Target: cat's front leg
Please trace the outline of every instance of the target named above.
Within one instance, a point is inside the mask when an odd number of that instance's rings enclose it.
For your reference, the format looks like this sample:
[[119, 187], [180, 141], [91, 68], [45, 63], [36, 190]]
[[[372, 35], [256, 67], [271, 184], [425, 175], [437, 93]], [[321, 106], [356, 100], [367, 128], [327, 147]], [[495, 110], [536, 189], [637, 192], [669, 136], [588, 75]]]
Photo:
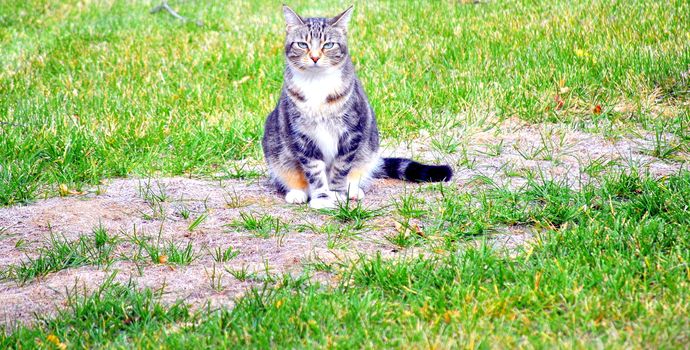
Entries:
[[364, 193], [360, 186], [360, 180], [356, 175], [360, 172], [353, 165], [360, 162], [357, 160], [362, 158], [362, 150], [360, 146], [363, 135], [360, 131], [343, 135], [339, 141], [339, 151], [334, 162], [330, 178], [331, 189], [337, 193], [339, 201], [356, 200], [362, 200], [364, 197]]
[[297, 130], [292, 130], [293, 137], [290, 146], [291, 150], [298, 160], [304, 173], [308, 184], [309, 202], [310, 207], [317, 209], [337, 207], [338, 199], [335, 193], [329, 189], [329, 184], [326, 166], [323, 155], [319, 148], [315, 147], [314, 143], [308, 135]]
[[311, 198], [309, 202], [310, 207], [315, 209], [332, 208], [337, 207], [338, 203], [338, 198], [337, 193], [329, 189], [329, 184], [325, 162], [321, 160], [312, 160], [307, 162], [303, 165], [309, 185], [310, 194]]
[[348, 200], [362, 200], [364, 197], [364, 193], [360, 186], [359, 178], [352, 176], [354, 172], [351, 162], [345, 162], [345, 159], [341, 159], [336, 161], [331, 172], [332, 176], [330, 181], [332, 190], [337, 193], [337, 196], [340, 201], [345, 202]]

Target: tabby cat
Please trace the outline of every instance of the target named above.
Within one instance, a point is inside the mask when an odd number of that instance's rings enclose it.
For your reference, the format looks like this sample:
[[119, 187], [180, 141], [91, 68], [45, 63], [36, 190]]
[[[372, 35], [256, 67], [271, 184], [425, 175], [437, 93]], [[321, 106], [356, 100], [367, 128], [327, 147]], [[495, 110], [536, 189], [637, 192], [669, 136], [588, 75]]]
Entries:
[[262, 144], [271, 179], [288, 203], [308, 203], [313, 208], [333, 208], [346, 199], [360, 200], [364, 198], [364, 190], [373, 178], [391, 178], [417, 182], [449, 181], [453, 172], [448, 165], [434, 166], [424, 165], [408, 159], [396, 158], [380, 158], [379, 153], [379, 137], [374, 114], [348, 54], [347, 30], [353, 11], [353, 6], [333, 18], [303, 18], [287, 6], [283, 6], [287, 29], [285, 44], [286, 67], [281, 95], [277, 106], [267, 118]]

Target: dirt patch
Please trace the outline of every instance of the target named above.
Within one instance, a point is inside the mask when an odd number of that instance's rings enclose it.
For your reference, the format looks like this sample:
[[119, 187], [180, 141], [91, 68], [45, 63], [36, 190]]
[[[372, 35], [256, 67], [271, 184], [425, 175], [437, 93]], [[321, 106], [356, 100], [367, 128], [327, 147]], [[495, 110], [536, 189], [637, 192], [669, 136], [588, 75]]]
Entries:
[[[24, 322], [32, 320], [34, 313], [46, 314], [61, 306], [70, 290], [93, 289], [115, 270], [118, 274], [116, 280], [123, 282], [132, 279], [138, 286], [156, 288], [165, 287], [164, 301], [184, 300], [193, 304], [232, 305], [234, 299], [250, 286], [257, 285], [267, 278], [285, 273], [299, 274], [312, 262], [345, 262], [361, 254], [395, 255], [396, 247], [386, 241], [384, 225], [394, 225], [386, 218], [374, 218], [345, 245], [329, 248], [329, 235], [311, 230], [333, 220], [329, 215], [309, 210], [304, 207], [288, 205], [264, 181], [252, 184], [239, 180], [214, 181], [179, 178], [164, 178], [155, 180], [133, 179], [116, 179], [101, 188], [102, 193], [71, 197], [42, 200], [30, 205], [0, 209], [0, 227], [4, 228], [0, 242], [0, 269], [5, 270], [11, 265], [36, 255], [36, 248], [46, 245], [51, 235], [72, 241], [100, 226], [122, 240], [114, 254], [116, 262], [107, 268], [85, 266], [63, 270], [22, 286], [13, 281], [0, 282], [0, 294], [6, 303], [0, 314], [0, 323]], [[131, 261], [136, 254], [137, 246], [127, 241], [134, 235], [147, 238], [152, 242], [174, 242], [180, 245], [192, 242], [196, 259], [188, 266], [176, 266], [149, 262], [145, 252], [137, 263]], [[248, 213], [256, 217], [269, 214], [290, 228], [286, 231], [264, 237], [242, 228], [227, 225], [240, 219], [240, 213]], [[381, 180], [371, 191], [371, 196], [389, 199], [397, 193], [398, 182]], [[224, 249], [232, 247], [240, 253], [227, 263], [214, 262], [211, 252], [217, 248]], [[145, 188], [165, 193], [166, 200], [153, 206], [144, 197]], [[208, 216], [195, 229], [189, 230], [190, 223], [203, 212]], [[227, 272], [245, 270], [250, 277], [240, 280]], [[317, 279], [327, 282], [334, 276], [327, 274], [314, 274]], [[241, 203], [236, 209], [230, 205], [237, 197]], [[180, 215], [183, 209], [189, 212], [187, 220]], [[211, 277], [214, 273], [223, 276], [215, 280]]]
[[[312, 268], [316, 263], [347, 264], [363, 255], [382, 254], [387, 257], [416, 255], [425, 248], [400, 249], [384, 238], [396, 230], [393, 215], [384, 215], [366, 221], [368, 226], [342, 244], [326, 232], [310, 229], [333, 223], [330, 216], [299, 206], [288, 205], [261, 179], [256, 181], [163, 178], [159, 179], [117, 179], [109, 181], [98, 191], [79, 196], [41, 200], [30, 205], [0, 208], [0, 270], [36, 255], [36, 249], [44, 245], [52, 234], [72, 240], [100, 225], [123, 241], [115, 251], [115, 263], [105, 268], [86, 266], [59, 271], [24, 285], [11, 281], [0, 281], [0, 298], [4, 301], [0, 316], [0, 323], [30, 322], [36, 313], [45, 315], [62, 306], [69, 290], [93, 289], [112, 273], [117, 272], [116, 280], [124, 282], [131, 279], [140, 287], [165, 288], [164, 301], [184, 300], [195, 305], [231, 306], [238, 295], [268, 278], [285, 273], [298, 274], [311, 270], [312, 278], [328, 283], [335, 281], [337, 275]], [[632, 168], [659, 177], [678, 172], [685, 164], [681, 161], [666, 161], [650, 156], [646, 150], [651, 147], [651, 135], [614, 141], [559, 125], [530, 126], [513, 119], [487, 128], [483, 126], [431, 136], [422, 135], [416, 142], [384, 148], [384, 154], [413, 157], [426, 162], [445, 162], [453, 165], [456, 174], [451, 184], [463, 190], [470, 190], [479, 179], [513, 187], [523, 185], [530, 173], [563, 182], [575, 188], [613, 169]], [[152, 240], [171, 241], [181, 243], [192, 242], [197, 258], [187, 266], [157, 264], [145, 258], [133, 262], [138, 247], [126, 240], [135, 234]], [[365, 206], [392, 211], [394, 199], [411, 192], [427, 197], [429, 203], [438, 195], [427, 186], [380, 179], [367, 192]], [[269, 215], [287, 224], [288, 229], [280, 234], [263, 237], [242, 228], [227, 224], [238, 221], [242, 213], [260, 216]], [[509, 227], [488, 238], [496, 249], [504, 249], [514, 255], [533, 237], [529, 227]], [[240, 253], [227, 263], [214, 262], [211, 252], [217, 248], [232, 247]], [[207, 216], [199, 225], [190, 229], [191, 221], [203, 214]], [[236, 278], [229, 271], [246, 271], [248, 278]], [[257, 163], [254, 167], [263, 172], [263, 166]], [[166, 197], [156, 201], [155, 195]]]
[[495, 184], [516, 188], [525, 184], [527, 178], [531, 176], [544, 180], [553, 180], [575, 189], [597, 180], [608, 172], [634, 169], [641, 174], [659, 178], [686, 169], [685, 162], [690, 158], [690, 154], [683, 152], [674, 152], [672, 159], [664, 160], [653, 156], [655, 148], [684, 142], [669, 134], [663, 134], [657, 141], [657, 135], [641, 132], [609, 139], [597, 134], [586, 133], [566, 124], [543, 124], [531, 125], [514, 117], [496, 124], [483, 123], [446, 131], [439, 131], [431, 135], [427, 132], [421, 132], [424, 139], [384, 148], [384, 154], [411, 154], [421, 159], [452, 164], [455, 170], [454, 183], [462, 187], [468, 186], [480, 177], [491, 180]]

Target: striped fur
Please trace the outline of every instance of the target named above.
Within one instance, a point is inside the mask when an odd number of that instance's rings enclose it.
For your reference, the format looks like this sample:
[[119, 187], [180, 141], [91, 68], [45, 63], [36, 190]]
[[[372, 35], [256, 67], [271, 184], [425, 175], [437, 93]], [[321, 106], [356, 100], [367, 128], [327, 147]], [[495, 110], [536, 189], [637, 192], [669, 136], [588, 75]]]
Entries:
[[374, 177], [387, 177], [412, 181], [448, 181], [453, 174], [448, 166], [428, 166], [409, 160], [397, 158], [383, 159], [379, 157], [379, 137], [375, 116], [349, 57], [346, 36], [348, 23], [352, 15], [352, 7], [333, 18], [302, 18], [288, 7], [284, 6], [287, 29], [285, 45], [286, 66], [282, 91], [277, 107], [267, 118], [262, 143], [271, 178], [281, 192], [286, 193], [286, 201], [290, 203], [303, 203], [307, 201], [314, 208], [332, 207], [348, 196], [355, 199], [361, 199], [365, 196], [363, 191]]

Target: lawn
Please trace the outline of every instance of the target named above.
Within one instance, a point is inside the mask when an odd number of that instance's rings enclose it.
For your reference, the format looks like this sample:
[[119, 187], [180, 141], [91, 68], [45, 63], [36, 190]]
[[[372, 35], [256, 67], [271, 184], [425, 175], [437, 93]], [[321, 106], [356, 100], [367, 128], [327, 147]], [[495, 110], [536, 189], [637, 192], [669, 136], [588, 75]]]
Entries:
[[[265, 187], [260, 144], [264, 118], [274, 108], [282, 83], [284, 22], [279, 1], [170, 1], [170, 5], [191, 21], [179, 21], [165, 12], [149, 13], [160, 1], [7, 1], [0, 2], [0, 253], [0, 289], [9, 302], [0, 338], [1, 348], [259, 347], [318, 348], [494, 348], [531, 347], [680, 348], [690, 343], [690, 174], [686, 165], [690, 152], [690, 4], [686, 1], [357, 1], [350, 31], [351, 55], [377, 116], [386, 149], [425, 160], [449, 162], [457, 172], [454, 181], [444, 185], [378, 184], [363, 204], [323, 213], [285, 205]], [[347, 7], [337, 1], [298, 1], [289, 4], [302, 15], [333, 15]], [[21, 296], [58, 287], [59, 305], [24, 309]], [[295, 256], [265, 257], [261, 254], [284, 246], [303, 253], [296, 267], [284, 268]], [[503, 250], [495, 240], [517, 230], [528, 233], [526, 239]], [[200, 285], [181, 293], [179, 275], [198, 275]], [[101, 278], [80, 289], [72, 273], [97, 274]], [[315, 247], [340, 258], [328, 260], [308, 250]], [[28, 319], [27, 310], [42, 311]]]

